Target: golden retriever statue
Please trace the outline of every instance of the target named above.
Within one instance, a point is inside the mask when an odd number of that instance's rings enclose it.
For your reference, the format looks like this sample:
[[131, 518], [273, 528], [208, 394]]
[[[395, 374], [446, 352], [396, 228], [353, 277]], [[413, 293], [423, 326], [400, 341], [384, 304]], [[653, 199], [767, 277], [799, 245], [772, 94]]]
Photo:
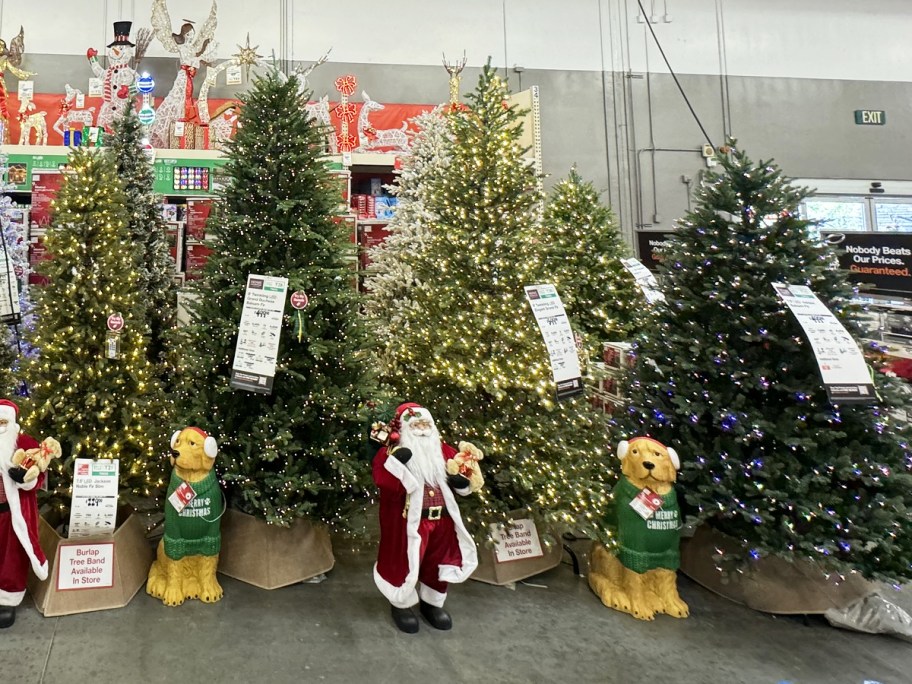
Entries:
[[622, 476], [614, 491], [615, 520], [617, 524], [618, 544], [617, 555], [612, 554], [600, 543], [594, 542], [590, 557], [589, 585], [605, 605], [644, 620], [652, 620], [658, 612], [681, 618], [688, 617], [689, 609], [677, 593], [676, 574], [680, 561], [679, 549], [681, 518], [674, 486], [680, 462], [674, 450], [649, 437], [638, 437], [618, 444], [618, 454], [622, 464]]
[[157, 556], [149, 572], [147, 593], [170, 606], [181, 605], [185, 599], [197, 598], [208, 604], [222, 599], [223, 591], [216, 578], [216, 572], [220, 549], [220, 519], [224, 509], [224, 502], [213, 465], [217, 454], [217, 444], [215, 439], [197, 427], [188, 427], [174, 433], [171, 439], [173, 470], [167, 493], [164, 536], [158, 547]]

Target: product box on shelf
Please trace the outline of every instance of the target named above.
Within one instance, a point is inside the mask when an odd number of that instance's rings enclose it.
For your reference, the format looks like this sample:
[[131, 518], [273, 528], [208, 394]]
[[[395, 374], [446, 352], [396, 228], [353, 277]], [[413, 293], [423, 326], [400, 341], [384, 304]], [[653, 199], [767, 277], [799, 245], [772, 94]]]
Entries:
[[608, 368], [617, 370], [631, 367], [634, 363], [634, 357], [632, 353], [632, 344], [624, 342], [605, 342], [603, 345], [603, 361]]
[[352, 194], [351, 205], [352, 209], [360, 220], [376, 218], [376, 197], [368, 194]]
[[174, 263], [176, 273], [183, 272], [184, 240], [184, 224], [179, 222], [172, 222], [167, 224], [166, 233], [169, 245], [170, 254]]
[[213, 251], [211, 248], [201, 243], [193, 243], [187, 242], [185, 252], [185, 280], [194, 280], [199, 278], [204, 267]]
[[45, 244], [45, 231], [42, 229], [32, 229], [29, 241], [29, 267], [30, 271], [28, 281], [30, 285], [42, 285], [47, 283], [48, 279], [36, 272], [37, 266], [42, 262], [52, 258]]
[[188, 242], [196, 241], [201, 243], [205, 238], [207, 222], [212, 210], [213, 202], [211, 199], [188, 199], [186, 206], [186, 222], [185, 237]]
[[388, 220], [392, 219], [395, 213], [396, 208], [398, 204], [398, 198], [392, 197], [377, 197], [375, 203], [375, 213], [377, 219]]

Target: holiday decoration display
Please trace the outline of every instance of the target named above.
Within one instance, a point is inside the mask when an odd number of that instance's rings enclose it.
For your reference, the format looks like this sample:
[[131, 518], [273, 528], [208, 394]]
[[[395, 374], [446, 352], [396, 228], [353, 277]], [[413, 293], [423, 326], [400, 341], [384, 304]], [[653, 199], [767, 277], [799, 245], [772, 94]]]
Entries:
[[20, 450], [40, 449], [38, 442], [20, 430], [19, 409], [16, 404], [6, 399], [0, 399], [0, 495], [0, 584], [0, 628], [8, 628], [14, 623], [17, 607], [24, 597], [29, 569], [42, 581], [48, 576], [48, 562], [38, 540], [38, 511], [36, 492], [44, 485], [46, 474], [39, 469], [38, 476], [27, 478], [29, 471], [13, 462], [13, 456]]
[[445, 171], [449, 158], [448, 146], [451, 135], [446, 118], [440, 108], [417, 116], [410, 120], [416, 129], [409, 152], [401, 157], [401, 168], [396, 181], [389, 189], [398, 201], [396, 211], [387, 227], [390, 236], [368, 252], [370, 265], [366, 273], [365, 286], [368, 295], [365, 305], [366, 314], [372, 325], [372, 335], [376, 338], [377, 362], [381, 376], [389, 376], [393, 370], [394, 356], [385, 353], [388, 349], [395, 354], [401, 318], [411, 305], [410, 293], [415, 285], [414, 260], [426, 237], [432, 223], [436, 219], [430, 192], [436, 178]]
[[409, 144], [407, 132], [408, 122], [403, 122], [401, 129], [377, 129], [371, 124], [369, 119], [370, 113], [383, 110], [384, 106], [370, 98], [366, 91], [362, 91], [363, 104], [358, 119], [358, 136], [359, 144], [356, 150], [362, 152], [384, 148], [393, 152], [408, 152]]
[[348, 74], [337, 78], [334, 83], [335, 88], [340, 94], [340, 102], [333, 111], [340, 121], [341, 130], [336, 135], [336, 149], [342, 153], [350, 153], [358, 147], [358, 137], [350, 133], [350, 126], [356, 117], [356, 107], [348, 100], [358, 86], [356, 76]]
[[674, 485], [680, 464], [676, 451], [646, 436], [620, 442], [617, 452], [622, 464], [622, 475], [614, 491], [612, 527], [617, 528], [617, 551], [611, 554], [602, 544], [594, 542], [590, 558], [589, 585], [605, 605], [630, 614], [639, 619], [652, 620], [658, 612], [681, 618], [688, 616], [690, 610], [677, 594], [676, 573], [680, 563], [679, 544], [682, 521]]
[[0, 119], [3, 129], [3, 136], [1, 142], [6, 144], [9, 140], [9, 132], [10, 114], [8, 108], [8, 92], [5, 80], [5, 74], [7, 70], [14, 74], [18, 79], [27, 79], [38, 74], [20, 69], [25, 48], [24, 43], [24, 30], [21, 25], [19, 33], [7, 43], [0, 38]]
[[674, 443], [689, 456], [678, 477], [686, 489], [686, 499], [699, 519], [744, 546], [743, 557], [725, 553], [715, 560], [723, 570], [771, 553], [789, 560], [807, 560], [841, 572], [855, 570], [868, 577], [903, 578], [911, 577], [912, 538], [903, 532], [912, 504], [912, 459], [906, 430], [895, 425], [890, 409], [902, 405], [891, 380], [873, 373], [877, 395], [870, 404], [829, 401], [815, 356], [799, 324], [772, 287], [772, 282], [808, 286], [855, 336], [862, 331], [845, 273], [835, 269], [833, 252], [811, 235], [811, 222], [799, 218], [798, 207], [808, 191], [792, 186], [773, 162], [753, 163], [741, 149], [727, 147], [700, 186], [694, 210], [687, 214], [665, 246], [660, 272], [666, 299], [643, 324], [634, 349], [638, 359], [627, 382], [634, 398], [626, 420], [629, 430]]
[[556, 285], [575, 330], [581, 333], [590, 358], [597, 358], [604, 340], [627, 339], [635, 329], [635, 323], [645, 303], [633, 278], [620, 261], [629, 254], [620, 236], [610, 209], [601, 204], [598, 193], [591, 182], [585, 182], [574, 167], [567, 178], [556, 183], [546, 205], [541, 245], [546, 252], [544, 270], [550, 282]]
[[44, 242], [53, 257], [37, 268], [49, 282], [35, 289], [34, 312], [40, 324], [26, 337], [41, 353], [24, 364], [22, 373], [30, 388], [28, 425], [33, 429], [57, 435], [67, 457], [51, 465], [56, 475], [48, 490], [51, 501], [62, 512], [68, 505], [74, 458], [119, 458], [121, 489], [149, 499], [165, 486], [157, 446], [167, 420], [166, 405], [146, 348], [149, 331], [146, 319], [147, 295], [141, 291], [135, 248], [128, 230], [127, 198], [118, 177], [116, 163], [107, 150], [73, 149], [66, 174], [56, 198], [54, 214]]
[[[380, 492], [379, 516], [381, 536], [374, 576], [377, 587], [390, 603], [394, 622], [401, 631], [411, 633], [418, 632], [419, 622], [411, 608], [420, 603], [420, 612], [433, 627], [446, 631], [452, 627], [451, 617], [443, 608], [449, 584], [461, 582], [468, 578], [477, 566], [477, 554], [474, 542], [463, 521], [454, 494], [465, 496], [472, 491], [469, 478], [459, 473], [448, 474], [447, 465], [458, 455], [455, 449], [442, 441], [434, 420], [429, 411], [415, 403], [405, 403], [396, 408], [392, 428], [398, 435], [398, 442], [385, 445], [378, 450], [373, 461], [373, 478]], [[459, 451], [464, 454], [481, 454], [473, 444], [462, 442]]]
[[149, 38], [147, 33], [136, 43], [131, 42], [130, 37], [132, 21], [118, 21], [113, 23], [115, 38], [107, 47], [107, 66], [103, 69], [98, 60], [98, 51], [94, 48], [88, 48], [86, 55], [95, 77], [102, 80], [102, 96], [103, 102], [97, 118], [97, 125], [110, 133], [115, 119], [121, 116], [132, 101], [132, 97], [136, 91], [136, 80], [138, 75], [135, 69], [141, 61], [147, 47]]
[[42, 441], [38, 447], [28, 449], [18, 448], [14, 453], [11, 459], [13, 466], [21, 468], [25, 471], [23, 482], [28, 483], [37, 478], [39, 474], [45, 472], [53, 459], [58, 458], [63, 454], [60, 444], [53, 438], [49, 437]]
[[[227, 179], [215, 217], [207, 226], [217, 244], [198, 280], [191, 285], [190, 324], [181, 330], [178, 371], [180, 412], [204, 429], [221, 435], [222, 465], [230, 507], [286, 527], [303, 517], [335, 525], [343, 522], [339, 510], [353, 505], [368, 483], [367, 467], [360, 458], [364, 404], [374, 391], [363, 350], [367, 347], [359, 310], [359, 296], [351, 286], [353, 250], [348, 234], [332, 220], [338, 201], [322, 157], [322, 131], [306, 115], [296, 79], [272, 71], [257, 79], [241, 107], [238, 131], [228, 151]], [[238, 340], [243, 296], [251, 273], [287, 279], [289, 292], [305, 292], [309, 300], [296, 333], [294, 310], [287, 306], [281, 320], [276, 371], [270, 395], [230, 389], [231, 362]]]
[[153, 175], [144, 147], [147, 143], [141, 124], [134, 108], [130, 107], [114, 124], [114, 133], [109, 144], [127, 200], [127, 233], [133, 248], [138, 291], [145, 304], [150, 336], [147, 345], [148, 359], [156, 368], [159, 379], [166, 380], [167, 372], [163, 365], [166, 350], [169, 346], [167, 338], [176, 323], [176, 287], [174, 283], [175, 265], [171, 256], [166, 224], [161, 212], [161, 197], [152, 191]]
[[178, 455], [170, 457], [173, 469], [165, 503], [165, 523], [164, 536], [158, 547], [156, 559], [150, 568], [147, 589], [149, 595], [162, 600], [165, 605], [178, 606], [188, 599], [196, 598], [206, 603], [214, 603], [222, 598], [223, 592], [216, 575], [221, 544], [220, 521], [225, 507], [217, 476], [213, 466], [218, 452], [217, 441], [197, 427], [188, 427], [174, 433], [171, 439], [171, 449]]
[[443, 65], [449, 76], [449, 100], [448, 107], [451, 109], [460, 107], [460, 90], [461, 74], [467, 63], [467, 59], [464, 52], [463, 58], [455, 63], [451, 63], [447, 62], [445, 54], [443, 56]]
[[20, 102], [18, 120], [20, 124], [20, 134], [19, 145], [31, 144], [31, 134], [34, 129], [35, 133], [35, 144], [40, 145], [46, 145], [48, 134], [46, 120], [46, 112], [40, 111], [35, 111], [36, 107], [32, 102], [30, 97], [23, 97]]
[[525, 296], [525, 286], [548, 281], [542, 270], [542, 249], [535, 243], [541, 234], [541, 195], [538, 176], [522, 157], [516, 109], [504, 105], [509, 89], [489, 64], [482, 72], [468, 109], [453, 110], [447, 117], [453, 141], [446, 143], [447, 165], [431, 175], [421, 196], [427, 216], [427, 224], [408, 259], [413, 273], [405, 307], [390, 307], [398, 316], [381, 354], [394, 391], [424, 401], [433, 400], [438, 421], [456, 425], [467, 440], [485, 444], [486, 487], [464, 504], [466, 523], [481, 538], [490, 538], [491, 526], [519, 518], [532, 518], [542, 523], [567, 523], [596, 536], [608, 537], [599, 525], [614, 475], [610, 466], [605, 466], [607, 419], [580, 396], [557, 402], [548, 354]]
[[[65, 84], [65, 94], [60, 103], [60, 115], [53, 126], [53, 130], [64, 137], [66, 131], [80, 131], [84, 128], [93, 126], [95, 107], [81, 108], [79, 102], [85, 99], [81, 90], [72, 88], [69, 84]], [[74, 141], [70, 140], [71, 144], [76, 144]]]
[[217, 3], [213, 0], [207, 20], [197, 32], [192, 21], [184, 20], [178, 33], [172, 33], [172, 23], [165, 0], [154, 0], [152, 6], [152, 22], [154, 34], [166, 50], [179, 56], [179, 70], [170, 91], [158, 108], [150, 136], [153, 146], [167, 148], [170, 144], [170, 134], [173, 122], [196, 123], [200, 121], [193, 95], [193, 80], [200, 66], [214, 61], [218, 46], [214, 39], [217, 23]]

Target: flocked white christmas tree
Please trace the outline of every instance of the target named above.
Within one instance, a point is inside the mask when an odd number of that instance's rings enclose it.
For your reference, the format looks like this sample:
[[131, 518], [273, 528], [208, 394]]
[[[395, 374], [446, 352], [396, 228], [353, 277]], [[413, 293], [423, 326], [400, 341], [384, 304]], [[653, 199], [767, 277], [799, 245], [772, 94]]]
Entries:
[[[384, 242], [368, 251], [371, 265], [364, 283], [369, 294], [366, 305], [366, 313], [372, 325], [379, 350], [389, 349], [404, 311], [410, 306], [411, 292], [416, 284], [413, 265], [431, 226], [437, 217], [428, 193], [433, 181], [444, 172], [449, 162], [448, 146], [451, 136], [444, 108], [439, 107], [414, 117], [412, 121], [417, 130], [413, 137], [410, 153], [402, 158], [402, 167], [397, 183], [389, 188], [398, 201], [396, 212], [388, 227], [391, 234]], [[391, 370], [392, 358], [383, 355], [379, 360], [381, 373], [388, 374]]]

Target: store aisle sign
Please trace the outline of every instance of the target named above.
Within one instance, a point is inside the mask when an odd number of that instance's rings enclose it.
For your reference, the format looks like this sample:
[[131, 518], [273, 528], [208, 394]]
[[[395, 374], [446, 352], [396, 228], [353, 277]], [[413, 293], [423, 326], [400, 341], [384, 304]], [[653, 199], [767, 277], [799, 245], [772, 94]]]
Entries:
[[525, 292], [542, 335], [548, 351], [558, 399], [565, 399], [583, 392], [580, 364], [574, 336], [568, 317], [554, 285], [548, 284], [525, 286]]
[[851, 233], [820, 231], [821, 238], [837, 250], [840, 267], [849, 272], [849, 280], [867, 294], [908, 296], [912, 295], [912, 233], [881, 233], [875, 232]]
[[886, 125], [886, 112], [883, 110], [855, 110], [854, 115], [856, 125]]
[[88, 537], [103, 534], [111, 535], [115, 532], [119, 487], [119, 461], [115, 459], [99, 459], [77, 458], [74, 465], [73, 491], [70, 514], [68, 535], [70, 539]]
[[544, 556], [539, 537], [534, 521], [530, 519], [514, 520], [511, 525], [491, 524], [492, 537], [495, 543], [494, 550], [496, 562], [501, 563], [540, 557]]
[[241, 317], [230, 382], [231, 387], [261, 394], [271, 394], [275, 375], [288, 282], [288, 278], [250, 274], [248, 279]]
[[857, 403], [874, 402], [876, 398], [874, 386], [868, 366], [856, 341], [836, 317], [808, 286], [772, 283], [774, 290], [795, 316], [814, 352], [829, 399], [834, 403]]
[[667, 231], [637, 231], [636, 236], [637, 253], [640, 261], [651, 271], [656, 271], [663, 260], [663, 252], [667, 245], [668, 241], [675, 233]]
[[85, 589], [109, 588], [114, 586], [114, 542], [62, 544], [58, 547], [58, 556], [56, 586], [58, 591]]

